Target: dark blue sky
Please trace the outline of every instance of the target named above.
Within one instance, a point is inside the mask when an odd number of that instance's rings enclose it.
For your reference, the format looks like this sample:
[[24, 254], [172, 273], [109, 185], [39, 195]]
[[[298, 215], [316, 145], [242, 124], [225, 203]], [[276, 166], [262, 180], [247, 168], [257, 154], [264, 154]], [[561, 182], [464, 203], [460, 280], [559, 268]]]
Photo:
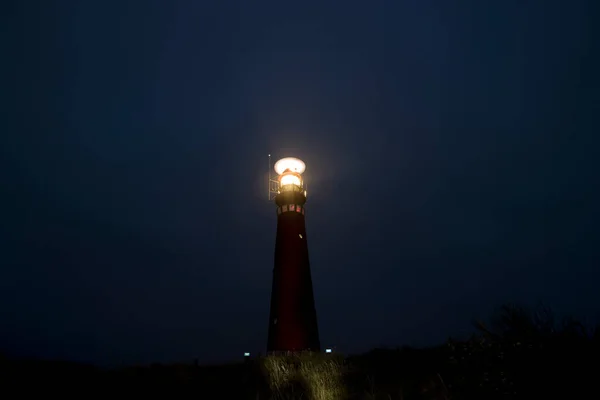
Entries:
[[199, 359], [206, 363], [238, 358], [245, 351], [265, 351], [276, 220], [275, 207], [266, 200], [267, 154], [299, 156], [306, 161], [310, 195], [307, 205], [308, 240], [322, 343], [353, 353], [381, 345], [430, 345], [469, 331], [473, 317], [487, 317], [500, 302], [546, 303], [558, 310], [594, 319], [599, 316], [598, 280], [600, 125], [598, 34], [593, 25], [597, 5], [576, 1], [346, 1], [342, 2], [182, 1], [16, 1], [1, 5], [1, 114], [0, 347], [20, 354], [81, 360], [106, 364]]

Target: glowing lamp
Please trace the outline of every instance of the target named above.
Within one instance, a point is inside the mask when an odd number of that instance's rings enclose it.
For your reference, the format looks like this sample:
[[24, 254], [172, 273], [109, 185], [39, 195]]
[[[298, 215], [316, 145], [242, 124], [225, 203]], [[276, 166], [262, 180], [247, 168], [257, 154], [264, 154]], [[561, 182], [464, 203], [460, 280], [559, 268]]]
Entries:
[[299, 187], [303, 186], [302, 185], [302, 180], [300, 175], [290, 172], [284, 172], [284, 174], [279, 176], [279, 181], [280, 187], [285, 191], [284, 187], [288, 185], [295, 185]]
[[279, 175], [278, 180], [280, 190], [285, 191], [297, 188], [301, 189], [303, 187], [303, 183], [301, 174], [304, 172], [306, 167], [304, 162], [297, 158], [293, 157], [286, 157], [276, 162], [274, 166], [275, 172]]

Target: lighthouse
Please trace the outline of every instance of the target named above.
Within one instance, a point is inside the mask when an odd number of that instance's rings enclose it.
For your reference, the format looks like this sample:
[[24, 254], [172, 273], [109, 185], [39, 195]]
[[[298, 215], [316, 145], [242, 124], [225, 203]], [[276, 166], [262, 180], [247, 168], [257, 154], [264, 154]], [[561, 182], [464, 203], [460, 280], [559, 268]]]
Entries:
[[320, 351], [320, 346], [309, 259], [305, 217], [306, 189], [302, 175], [306, 168], [305, 163], [298, 158], [287, 157], [275, 162], [274, 169], [277, 175], [273, 178], [269, 178], [269, 198], [274, 200], [276, 207], [277, 223], [268, 336], [267, 353], [309, 351]]

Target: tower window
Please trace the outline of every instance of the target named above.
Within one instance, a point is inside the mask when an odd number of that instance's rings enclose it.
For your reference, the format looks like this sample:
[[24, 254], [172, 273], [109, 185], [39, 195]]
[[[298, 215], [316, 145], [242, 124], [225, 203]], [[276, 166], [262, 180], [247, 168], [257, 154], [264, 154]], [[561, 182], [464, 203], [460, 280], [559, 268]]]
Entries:
[[290, 205], [289, 208], [290, 211], [294, 211], [296, 206], [294, 205]]

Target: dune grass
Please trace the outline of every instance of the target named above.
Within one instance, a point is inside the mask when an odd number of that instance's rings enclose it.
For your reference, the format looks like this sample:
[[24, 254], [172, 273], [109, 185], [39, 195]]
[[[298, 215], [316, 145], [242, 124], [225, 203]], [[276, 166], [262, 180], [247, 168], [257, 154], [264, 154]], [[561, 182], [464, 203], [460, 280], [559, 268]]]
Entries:
[[273, 398], [281, 399], [342, 400], [345, 396], [345, 388], [343, 380], [344, 363], [342, 358], [329, 354], [306, 352], [295, 353], [271, 355], [264, 357], [261, 361], [261, 366], [269, 385]]

